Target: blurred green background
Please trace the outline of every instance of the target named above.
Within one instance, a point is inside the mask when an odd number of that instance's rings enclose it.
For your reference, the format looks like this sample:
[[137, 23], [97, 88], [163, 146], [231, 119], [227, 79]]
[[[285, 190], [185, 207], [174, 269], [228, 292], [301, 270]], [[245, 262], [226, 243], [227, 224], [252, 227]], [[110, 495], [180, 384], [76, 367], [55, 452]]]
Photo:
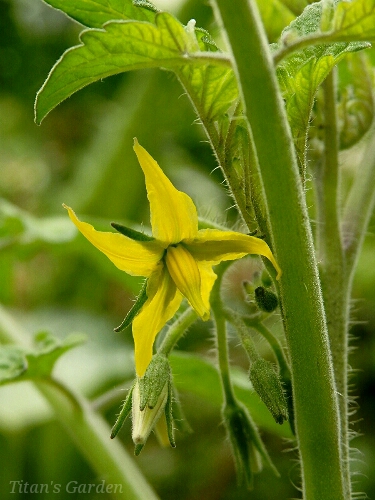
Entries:
[[[132, 149], [132, 139], [135, 135], [163, 167], [175, 185], [192, 196], [201, 215], [223, 222], [235, 223], [236, 215], [211, 151], [187, 98], [173, 74], [162, 71], [146, 71], [119, 75], [94, 84], [74, 95], [50, 114], [39, 128], [33, 123], [33, 105], [36, 94], [52, 66], [66, 48], [78, 43], [79, 26], [38, 0], [0, 0], [0, 278], [0, 301], [30, 334], [44, 329], [61, 338], [74, 331], [88, 334], [87, 343], [63, 356], [56, 366], [55, 375], [94, 401], [109, 390], [113, 397], [100, 406], [112, 425], [124, 392], [117, 386], [133, 377], [132, 344], [130, 330], [115, 335], [112, 329], [121, 322], [140, 286], [140, 279], [130, 277], [121, 272], [77, 234], [61, 206], [63, 202], [73, 207], [80, 217], [104, 229], [113, 220], [133, 227], [150, 223], [143, 177]], [[255, 490], [251, 494], [237, 484], [229, 447], [221, 422], [217, 394], [198, 395], [200, 390], [180, 393], [185, 413], [194, 433], [188, 437], [177, 434], [177, 450], [161, 449], [152, 436], [137, 462], [162, 499], [185, 500], [279, 499], [297, 497], [298, 469], [293, 444], [285, 439], [286, 433], [261, 428], [264, 440], [282, 477], [277, 480], [268, 469], [255, 477]], [[55, 421], [46, 403], [29, 383], [0, 387], [0, 499], [35, 498], [35, 494], [21, 494], [17, 485], [12, 493], [12, 481], [66, 485], [70, 480], [82, 484], [100, 480]], [[355, 479], [357, 491], [366, 491], [370, 498], [375, 496], [375, 239], [372, 219], [354, 284], [352, 343], [353, 428], [360, 436], [353, 439], [353, 447], [358, 448]], [[209, 6], [198, 1], [181, 6], [172, 1], [155, 4], [176, 12], [179, 7], [182, 23], [194, 17], [198, 25], [217, 33]], [[209, 330], [198, 323], [179, 344], [180, 350], [195, 351], [214, 359], [214, 341]], [[246, 361], [234, 337], [231, 342], [233, 360], [246, 367]], [[130, 425], [128, 421], [119, 437], [131, 453]], [[93, 494], [69, 494], [63, 491], [56, 498], [96, 498]], [[239, 265], [237, 274], [242, 278], [247, 270]], [[270, 34], [271, 42], [278, 35], [276, 26]], [[37, 498], [48, 498], [52, 495], [39, 494]], [[236, 286], [235, 276], [229, 286]], [[176, 381], [179, 375], [176, 361]]]

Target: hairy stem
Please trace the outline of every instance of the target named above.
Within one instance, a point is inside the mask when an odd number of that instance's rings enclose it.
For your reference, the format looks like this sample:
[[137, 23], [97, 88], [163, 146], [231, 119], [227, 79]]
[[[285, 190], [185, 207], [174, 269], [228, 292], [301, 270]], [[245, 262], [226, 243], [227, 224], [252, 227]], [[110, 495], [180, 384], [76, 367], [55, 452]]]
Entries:
[[375, 135], [373, 128], [371, 138], [368, 142], [360, 167], [357, 172], [354, 182], [345, 205], [342, 222], [342, 226], [344, 250], [346, 258], [347, 268], [346, 278], [348, 282], [348, 288], [350, 288], [353, 275], [366, 232], [375, 204]]
[[191, 307], [187, 307], [189, 308], [180, 315], [177, 319], [169, 328], [157, 352], [165, 355], [165, 357], [169, 355], [176, 343], [180, 338], [186, 331], [197, 319], [197, 314]]
[[351, 493], [349, 457], [348, 400], [348, 383], [347, 379], [348, 363], [348, 326], [349, 298], [345, 278], [345, 264], [340, 223], [339, 205], [340, 201], [339, 152], [339, 144], [336, 105], [336, 73], [335, 68], [327, 78], [323, 85], [324, 103], [324, 123], [325, 127], [324, 146], [324, 159], [317, 177], [317, 196], [318, 218], [317, 230], [320, 271], [325, 308], [333, 362], [340, 413], [341, 425], [341, 439], [344, 482], [346, 498], [350, 498]]
[[333, 371], [319, 278], [305, 198], [299, 174], [292, 140], [282, 100], [278, 88], [272, 59], [262, 24], [254, 1], [234, 2], [215, 0], [235, 59], [237, 73], [246, 108], [246, 115], [251, 128], [258, 157], [262, 181], [267, 201], [271, 244], [283, 272], [279, 287], [281, 307], [291, 364], [297, 435], [301, 461], [303, 494], [305, 500], [346, 500], [341, 466], [340, 423]]
[[235, 405], [236, 401], [230, 377], [229, 358], [227, 341], [226, 320], [220, 294], [222, 279], [225, 271], [229, 266], [231, 262], [224, 262], [218, 266], [217, 271], [218, 277], [211, 293], [211, 304], [214, 315], [216, 330], [219, 372], [223, 389], [224, 403], [227, 405]]

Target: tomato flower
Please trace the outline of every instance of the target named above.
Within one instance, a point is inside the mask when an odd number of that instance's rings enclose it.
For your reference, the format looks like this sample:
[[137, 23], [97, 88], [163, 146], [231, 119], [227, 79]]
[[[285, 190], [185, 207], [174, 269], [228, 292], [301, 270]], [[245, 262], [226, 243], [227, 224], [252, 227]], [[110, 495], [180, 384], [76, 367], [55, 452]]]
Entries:
[[248, 254], [258, 254], [266, 257], [272, 262], [280, 277], [281, 271], [268, 245], [261, 239], [237, 232], [214, 229], [206, 229], [198, 230], [198, 219], [196, 207], [188, 195], [176, 189], [165, 175], [157, 163], [135, 138], [134, 149], [145, 177], [148, 200], [150, 204], [152, 237], [133, 238], [131, 229], [128, 236], [116, 233], [96, 231], [92, 225], [79, 220], [72, 209], [64, 205], [72, 221], [83, 235], [98, 249], [102, 252], [121, 270], [131, 275], [147, 277], [147, 299], [133, 320], [132, 327], [135, 346], [135, 360], [137, 376], [142, 377], [152, 357], [153, 344], [156, 336], [162, 327], [174, 316], [185, 296], [191, 306], [204, 321], [210, 318], [210, 295], [216, 276], [212, 268], [222, 261], [239, 259]]

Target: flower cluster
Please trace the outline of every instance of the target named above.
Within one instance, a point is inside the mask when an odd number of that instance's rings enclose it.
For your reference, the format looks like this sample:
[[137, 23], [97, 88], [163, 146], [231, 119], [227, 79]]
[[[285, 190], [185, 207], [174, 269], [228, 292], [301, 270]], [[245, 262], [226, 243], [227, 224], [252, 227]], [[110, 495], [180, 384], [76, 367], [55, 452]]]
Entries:
[[174, 316], [184, 296], [191, 306], [204, 321], [210, 318], [210, 293], [216, 278], [212, 267], [222, 261], [239, 259], [248, 254], [258, 254], [266, 257], [272, 262], [280, 277], [281, 271], [268, 245], [261, 239], [237, 232], [212, 229], [198, 229], [198, 219], [196, 207], [189, 196], [175, 188], [149, 153], [134, 139], [134, 149], [145, 177], [148, 199], [150, 204], [152, 237], [129, 229], [123, 234], [96, 231], [92, 225], [79, 220], [72, 209], [64, 205], [72, 221], [83, 235], [121, 270], [131, 275], [147, 277], [146, 297], [144, 303], [134, 318], [132, 324], [133, 335], [135, 344], [135, 358], [137, 376], [142, 378], [151, 360], [154, 340], [159, 331]]

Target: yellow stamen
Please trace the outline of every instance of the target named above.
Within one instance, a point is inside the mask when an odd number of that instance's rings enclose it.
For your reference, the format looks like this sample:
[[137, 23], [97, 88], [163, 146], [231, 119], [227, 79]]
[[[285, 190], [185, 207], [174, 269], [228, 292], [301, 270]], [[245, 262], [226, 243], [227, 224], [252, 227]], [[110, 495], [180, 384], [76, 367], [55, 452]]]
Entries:
[[209, 320], [210, 312], [204, 304], [201, 293], [201, 276], [196, 262], [190, 253], [182, 244], [175, 246], [170, 246], [167, 251], [166, 258], [166, 263], [169, 273], [177, 287], [188, 300], [191, 305], [203, 320]]

